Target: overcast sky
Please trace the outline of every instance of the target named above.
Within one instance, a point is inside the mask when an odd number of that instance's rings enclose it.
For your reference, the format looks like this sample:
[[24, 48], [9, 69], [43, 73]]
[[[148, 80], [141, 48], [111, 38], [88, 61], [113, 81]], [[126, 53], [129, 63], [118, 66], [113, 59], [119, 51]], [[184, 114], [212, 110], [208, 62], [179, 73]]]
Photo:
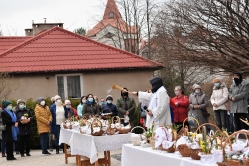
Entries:
[[34, 23], [43, 23], [44, 19], [42, 18], [47, 18], [47, 23], [64, 23], [64, 28], [68, 30], [72, 31], [77, 28], [82, 27], [89, 29], [98, 22], [96, 21], [99, 20], [104, 12], [104, 7], [107, 1], [108, 0], [0, 0], [0, 30], [2, 30], [4, 36], [25, 36], [24, 29], [32, 27], [32, 20], [34, 20]]

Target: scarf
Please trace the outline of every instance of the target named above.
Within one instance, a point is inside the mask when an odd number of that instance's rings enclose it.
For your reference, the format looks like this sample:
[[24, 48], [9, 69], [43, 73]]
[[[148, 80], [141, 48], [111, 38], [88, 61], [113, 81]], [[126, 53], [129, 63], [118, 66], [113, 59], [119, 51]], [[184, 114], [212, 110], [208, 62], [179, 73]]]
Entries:
[[[12, 136], [13, 140], [17, 140], [17, 136], [19, 132], [19, 131], [18, 127], [12, 126]], [[6, 108], [4, 110], [11, 116], [12, 120], [12, 122], [14, 122], [15, 123], [17, 119], [15, 114]]]

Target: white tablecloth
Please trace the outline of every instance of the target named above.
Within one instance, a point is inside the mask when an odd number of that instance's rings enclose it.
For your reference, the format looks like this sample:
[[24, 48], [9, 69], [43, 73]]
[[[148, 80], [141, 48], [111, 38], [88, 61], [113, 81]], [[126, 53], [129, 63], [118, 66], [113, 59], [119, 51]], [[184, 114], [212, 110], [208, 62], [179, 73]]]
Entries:
[[[129, 143], [130, 139], [130, 133], [128, 134], [122, 134], [114, 135], [108, 136], [110, 135], [102, 136], [94, 136], [85, 134], [81, 134], [76, 131], [65, 129], [61, 129], [60, 138], [60, 143], [66, 143], [70, 145], [72, 155], [82, 155], [87, 157], [90, 158], [90, 162], [93, 163], [98, 160], [98, 157], [97, 153], [99, 152], [115, 150], [121, 149], [123, 144]], [[68, 140], [69, 136], [70, 138], [69, 142]], [[71, 132], [71, 137], [70, 135]]]
[[122, 148], [121, 166], [217, 166], [217, 164], [208, 164], [206, 165], [201, 163], [201, 161], [197, 160], [193, 160], [189, 157], [182, 157], [180, 154], [168, 153], [164, 151], [156, 150], [152, 150], [152, 147], [144, 148], [140, 146], [135, 146], [131, 144], [124, 144]]

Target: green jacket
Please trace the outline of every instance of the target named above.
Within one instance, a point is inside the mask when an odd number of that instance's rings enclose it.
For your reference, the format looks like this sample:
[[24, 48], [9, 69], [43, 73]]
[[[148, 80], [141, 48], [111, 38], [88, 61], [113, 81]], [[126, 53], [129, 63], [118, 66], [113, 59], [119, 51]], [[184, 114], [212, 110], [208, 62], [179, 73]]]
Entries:
[[125, 110], [125, 101], [122, 96], [121, 98], [117, 99], [116, 106], [118, 111], [118, 115], [120, 118], [124, 118], [124, 116], [126, 113], [126, 111], [129, 111], [129, 115], [130, 121], [133, 121], [134, 119], [134, 114], [136, 106], [135, 100], [132, 98], [128, 97], [126, 101], [128, 106], [128, 110]]

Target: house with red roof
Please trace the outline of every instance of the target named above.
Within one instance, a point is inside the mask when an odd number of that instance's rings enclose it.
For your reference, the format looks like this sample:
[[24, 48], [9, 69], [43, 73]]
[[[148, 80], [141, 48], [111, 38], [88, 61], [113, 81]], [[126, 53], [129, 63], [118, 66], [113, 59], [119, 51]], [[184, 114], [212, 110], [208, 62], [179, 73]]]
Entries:
[[[0, 66], [7, 72], [14, 76], [14, 80], [18, 83], [18, 89], [8, 99], [26, 99], [31, 98], [36, 99], [41, 96], [46, 97], [50, 97], [59, 94], [63, 99], [72, 98], [78, 99], [82, 96], [90, 93], [104, 98], [108, 95], [107, 91], [115, 84], [123, 87], [127, 87], [130, 91], [147, 89], [151, 87], [149, 80], [153, 75], [154, 71], [163, 67], [162, 64], [144, 58], [126, 51], [104, 44], [88, 38], [66, 30], [58, 26], [39, 33], [35, 36], [23, 37], [0, 37]], [[120, 95], [120, 91], [116, 90], [112, 90], [110, 94], [114, 96], [114, 102]]]
[[87, 31], [86, 35], [87, 37], [100, 42], [103, 43], [122, 49], [130, 52], [135, 53], [140, 50], [136, 50], [139, 46], [140, 36], [139, 27], [134, 25], [134, 26], [127, 24], [127, 23], [122, 17], [115, 2], [115, 0], [108, 0], [105, 9], [104, 14], [102, 20], [97, 23], [93, 28]]

